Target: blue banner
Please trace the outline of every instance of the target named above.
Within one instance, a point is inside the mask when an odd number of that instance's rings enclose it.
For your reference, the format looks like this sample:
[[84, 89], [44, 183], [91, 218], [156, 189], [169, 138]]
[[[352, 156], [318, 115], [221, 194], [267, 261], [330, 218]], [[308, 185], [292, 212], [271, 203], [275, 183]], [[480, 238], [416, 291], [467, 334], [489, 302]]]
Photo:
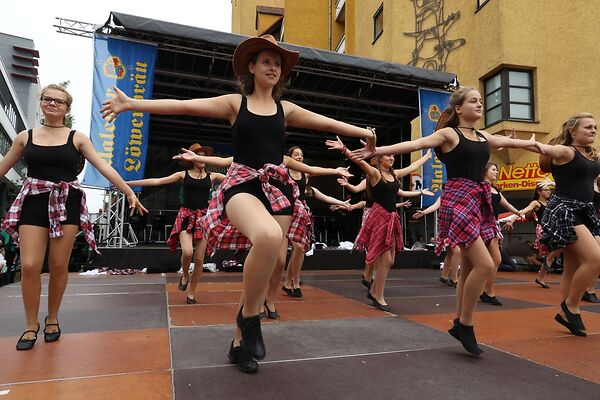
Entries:
[[[115, 96], [113, 87], [116, 86], [130, 97], [138, 99], [152, 99], [154, 73], [157, 50], [156, 46], [95, 35], [94, 40], [94, 67], [92, 113], [90, 136], [92, 142], [99, 156], [115, 169], [125, 181], [143, 179], [148, 146], [149, 114], [135, 111], [123, 112], [112, 122], [103, 119], [99, 111], [103, 102]], [[83, 180], [83, 185], [106, 188], [111, 184], [93, 166], [88, 165]]]
[[[436, 125], [440, 115], [448, 105], [450, 94], [451, 93], [427, 89], [419, 88], [420, 120], [422, 138], [431, 135], [435, 130]], [[432, 158], [423, 165], [423, 187], [428, 188], [435, 193], [435, 196], [424, 196], [421, 204], [425, 207], [432, 205], [441, 194], [442, 185], [446, 180], [446, 172], [444, 164], [433, 153]], [[424, 155], [428, 149], [424, 149], [422, 154]]]

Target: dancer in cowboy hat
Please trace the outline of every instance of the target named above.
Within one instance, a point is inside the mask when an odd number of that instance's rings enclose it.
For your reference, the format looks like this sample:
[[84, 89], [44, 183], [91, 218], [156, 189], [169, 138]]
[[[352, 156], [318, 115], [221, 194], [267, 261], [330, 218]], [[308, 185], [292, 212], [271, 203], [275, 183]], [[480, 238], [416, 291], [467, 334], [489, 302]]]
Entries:
[[[299, 57], [299, 53], [282, 48], [271, 35], [245, 39], [235, 50], [233, 58], [234, 71], [240, 82], [241, 94], [232, 94], [209, 98], [182, 100], [163, 99], [159, 100], [131, 99], [115, 87], [116, 96], [106, 102], [101, 110], [104, 117], [113, 120], [121, 112], [131, 110], [162, 114], [183, 114], [228, 120], [231, 125], [235, 148], [234, 161], [213, 200], [203, 221], [209, 250], [216, 248], [237, 248], [252, 243], [252, 247], [245, 261], [244, 270], [244, 288], [236, 321], [238, 327], [229, 352], [229, 358], [242, 372], [255, 372], [258, 367], [256, 360], [264, 359], [266, 352], [260, 325], [259, 310], [264, 301], [267, 287], [279, 253], [272, 250], [274, 246], [282, 246], [294, 212], [306, 214], [299, 197], [298, 188], [283, 166], [285, 130], [287, 126], [324, 131], [366, 139], [374, 146], [375, 134], [370, 130], [350, 125], [306, 110], [288, 101], [280, 101], [284, 85]], [[185, 150], [182, 159], [192, 161], [196, 155]], [[304, 172], [302, 164], [292, 168]]]

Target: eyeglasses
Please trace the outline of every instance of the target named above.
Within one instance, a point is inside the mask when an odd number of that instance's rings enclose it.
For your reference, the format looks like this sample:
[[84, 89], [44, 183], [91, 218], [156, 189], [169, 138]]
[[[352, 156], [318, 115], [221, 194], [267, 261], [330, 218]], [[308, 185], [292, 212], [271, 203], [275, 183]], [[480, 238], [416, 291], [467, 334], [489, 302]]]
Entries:
[[41, 101], [45, 104], [50, 104], [53, 102], [58, 106], [63, 106], [68, 105], [68, 102], [64, 100], [50, 97], [48, 96], [43, 96], [42, 98], [41, 96]]

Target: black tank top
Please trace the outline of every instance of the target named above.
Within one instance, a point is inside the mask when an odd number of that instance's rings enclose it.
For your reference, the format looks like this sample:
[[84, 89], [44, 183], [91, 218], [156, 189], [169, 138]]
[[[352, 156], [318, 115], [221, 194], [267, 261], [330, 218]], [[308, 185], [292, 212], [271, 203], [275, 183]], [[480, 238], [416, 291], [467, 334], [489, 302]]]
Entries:
[[445, 154], [438, 148], [434, 149], [437, 156], [445, 165], [448, 179], [457, 178], [465, 178], [479, 183], [484, 180], [485, 168], [490, 156], [489, 144], [483, 135], [475, 130], [476, 135], [483, 141], [475, 141], [467, 139], [458, 128], [452, 128], [457, 132], [459, 139], [457, 146]]
[[296, 183], [298, 185], [299, 193], [300, 193], [299, 198], [300, 200], [305, 201], [306, 199], [306, 193], [305, 195], [306, 189], [306, 175], [303, 173], [301, 173], [301, 177], [298, 181], [292, 177], [292, 178]]
[[495, 213], [495, 217], [497, 220], [502, 211], [502, 209], [500, 205], [501, 197], [500, 193], [493, 193], [493, 191], [491, 195], [492, 197], [492, 204], [494, 215]]
[[256, 169], [262, 168], [265, 164], [270, 163], [277, 165], [281, 164], [283, 160], [284, 148], [285, 117], [281, 103], [276, 101], [277, 110], [276, 114], [267, 116], [259, 115], [251, 113], [247, 108], [247, 98], [243, 96], [239, 111], [236, 120], [232, 127], [232, 131], [235, 147], [233, 161], [247, 166]]
[[208, 207], [209, 195], [212, 184], [209, 172], [203, 179], [194, 179], [186, 170], [183, 185], [183, 202], [182, 206], [195, 210], [203, 209]]
[[556, 194], [563, 197], [578, 200], [584, 202], [592, 202], [594, 198], [594, 180], [600, 173], [600, 163], [596, 160], [590, 160], [583, 155], [574, 147], [575, 155], [572, 161], [562, 165], [551, 165], [551, 169], [556, 185]]
[[62, 181], [69, 182], [76, 180], [81, 155], [74, 145], [73, 140], [75, 130], [70, 131], [66, 144], [50, 146], [37, 145], [33, 143], [33, 134], [34, 130], [30, 128], [27, 142], [23, 152], [23, 157], [27, 167], [27, 176], [33, 178], [50, 181], [57, 183]]
[[546, 208], [547, 207], [538, 200], [538, 202], [540, 205], [540, 206], [535, 212], [538, 224], [541, 224], [543, 214]]
[[398, 191], [400, 187], [400, 182], [396, 179], [391, 182], [388, 181], [382, 176], [379, 182], [372, 188], [373, 202], [377, 203], [387, 211], [390, 212], [394, 212], [396, 208], [396, 200]]

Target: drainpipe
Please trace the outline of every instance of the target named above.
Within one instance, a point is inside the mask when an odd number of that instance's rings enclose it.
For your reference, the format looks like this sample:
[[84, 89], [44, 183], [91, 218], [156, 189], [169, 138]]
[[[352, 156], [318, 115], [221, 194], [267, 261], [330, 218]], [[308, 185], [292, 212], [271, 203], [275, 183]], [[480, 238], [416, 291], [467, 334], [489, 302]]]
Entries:
[[328, 41], [329, 51], [332, 51], [332, 0], [329, 0], [328, 3]]

